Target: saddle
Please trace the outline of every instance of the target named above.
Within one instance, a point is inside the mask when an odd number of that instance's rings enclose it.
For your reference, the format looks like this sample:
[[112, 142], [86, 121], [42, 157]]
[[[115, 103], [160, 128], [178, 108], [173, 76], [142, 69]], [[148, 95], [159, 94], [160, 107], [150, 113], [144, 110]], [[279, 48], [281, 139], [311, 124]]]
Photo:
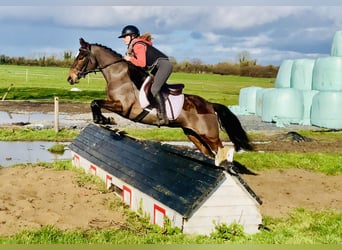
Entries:
[[[165, 100], [167, 99], [169, 95], [177, 96], [182, 94], [182, 92], [185, 86], [183, 85], [185, 84], [170, 84], [164, 83], [164, 84], [161, 89], [161, 92]], [[151, 91], [151, 87], [154, 81], [154, 77], [152, 76], [148, 76], [145, 80], [140, 91], [144, 91], [144, 92], [150, 103], [153, 103], [153, 99], [150, 89]]]
[[[182, 92], [184, 88], [184, 84], [169, 84], [165, 83], [160, 91], [164, 98], [166, 111], [169, 120], [175, 120], [179, 115], [182, 109], [184, 101], [184, 95]], [[154, 101], [150, 90], [153, 83], [154, 77], [152, 76], [148, 76], [143, 83], [140, 90], [139, 95], [139, 101], [141, 106], [144, 110], [144, 116], [146, 112], [151, 112], [154, 107], [153, 105]], [[143, 115], [139, 115], [136, 120], [140, 120]]]

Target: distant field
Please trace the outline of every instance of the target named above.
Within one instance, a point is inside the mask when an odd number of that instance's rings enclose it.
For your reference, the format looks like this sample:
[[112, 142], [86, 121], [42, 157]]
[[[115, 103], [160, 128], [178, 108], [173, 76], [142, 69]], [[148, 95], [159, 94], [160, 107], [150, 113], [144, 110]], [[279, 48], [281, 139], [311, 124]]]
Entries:
[[[79, 84], [72, 86], [66, 81], [68, 70], [67, 68], [26, 66], [0, 65], [0, 99], [7, 91], [10, 85], [14, 85], [6, 97], [7, 100], [25, 100], [44, 99], [49, 100], [55, 96], [65, 100], [80, 101], [88, 101], [94, 99], [104, 98], [105, 94], [105, 81], [103, 77], [100, 73], [94, 74], [89, 74], [86, 78], [81, 80]], [[199, 95], [213, 102], [218, 102], [227, 105], [234, 105], [238, 103], [238, 98], [240, 89], [249, 86], [274, 87], [274, 79], [266, 78], [257, 78], [233, 76], [226, 76], [210, 74], [201, 74], [173, 73], [168, 82], [171, 83], [185, 83], [185, 93]], [[74, 87], [80, 88], [83, 92], [71, 92], [70, 89]]]

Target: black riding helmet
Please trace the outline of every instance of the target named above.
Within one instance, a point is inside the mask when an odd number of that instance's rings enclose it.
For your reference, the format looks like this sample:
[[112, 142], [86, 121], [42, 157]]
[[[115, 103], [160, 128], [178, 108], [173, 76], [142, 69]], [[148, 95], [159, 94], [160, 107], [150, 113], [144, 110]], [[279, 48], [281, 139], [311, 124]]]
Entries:
[[140, 36], [140, 32], [138, 28], [136, 26], [132, 25], [129, 25], [125, 26], [122, 30], [121, 35], [117, 38], [122, 38], [129, 35], [135, 35], [136, 37]]

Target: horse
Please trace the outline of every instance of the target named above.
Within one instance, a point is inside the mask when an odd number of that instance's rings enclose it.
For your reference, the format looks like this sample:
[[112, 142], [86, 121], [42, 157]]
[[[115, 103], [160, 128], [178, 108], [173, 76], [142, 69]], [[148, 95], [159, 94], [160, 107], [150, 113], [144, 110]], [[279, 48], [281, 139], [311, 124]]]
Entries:
[[[104, 109], [115, 113], [127, 119], [145, 124], [154, 125], [159, 126], [159, 120], [157, 116], [154, 108], [146, 109], [142, 107], [140, 100], [143, 87], [142, 85], [147, 82], [150, 74], [143, 69], [123, 59], [122, 55], [112, 49], [100, 44], [87, 42], [82, 38], [80, 38], [80, 46], [78, 54], [69, 70], [67, 81], [71, 84], [77, 83], [89, 73], [100, 71], [106, 81], [106, 92], [107, 96], [105, 100], [93, 100], [90, 105], [93, 117], [93, 122], [97, 124], [113, 124], [113, 120], [104, 116], [101, 110]], [[195, 95], [179, 93], [179, 85], [174, 88], [183, 99], [177, 116], [170, 119], [168, 125], [160, 125], [172, 128], [182, 128], [183, 132], [202, 154], [210, 158], [214, 159], [216, 166], [221, 167], [223, 162], [233, 162], [233, 153], [243, 149], [249, 151], [253, 150], [251, 143], [237, 116], [230, 111], [228, 107], [218, 103], [212, 103], [199, 96]], [[220, 129], [226, 132], [233, 145], [234, 146], [224, 146], [219, 136]], [[166, 92], [169, 94], [173, 92], [172, 85], [165, 83]]]

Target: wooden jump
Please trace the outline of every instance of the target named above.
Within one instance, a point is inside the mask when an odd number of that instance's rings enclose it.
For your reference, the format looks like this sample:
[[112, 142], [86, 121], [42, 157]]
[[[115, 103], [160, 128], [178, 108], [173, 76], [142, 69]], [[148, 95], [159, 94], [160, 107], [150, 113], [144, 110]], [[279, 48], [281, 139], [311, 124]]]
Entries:
[[231, 174], [216, 167], [213, 160], [189, 149], [147, 140], [139, 140], [107, 128], [102, 127], [92, 124], [88, 124], [69, 146], [72, 153], [72, 161], [75, 166], [84, 168], [88, 172], [95, 174], [104, 180], [108, 188], [121, 197], [123, 201], [134, 211], [150, 217], [150, 222], [163, 226], [166, 216], [173, 226], [178, 227], [185, 233], [192, 233], [209, 235], [214, 229], [216, 224], [224, 223], [228, 225], [234, 222], [241, 224], [247, 233], [256, 233], [262, 220], [259, 208], [261, 201], [239, 175]]

